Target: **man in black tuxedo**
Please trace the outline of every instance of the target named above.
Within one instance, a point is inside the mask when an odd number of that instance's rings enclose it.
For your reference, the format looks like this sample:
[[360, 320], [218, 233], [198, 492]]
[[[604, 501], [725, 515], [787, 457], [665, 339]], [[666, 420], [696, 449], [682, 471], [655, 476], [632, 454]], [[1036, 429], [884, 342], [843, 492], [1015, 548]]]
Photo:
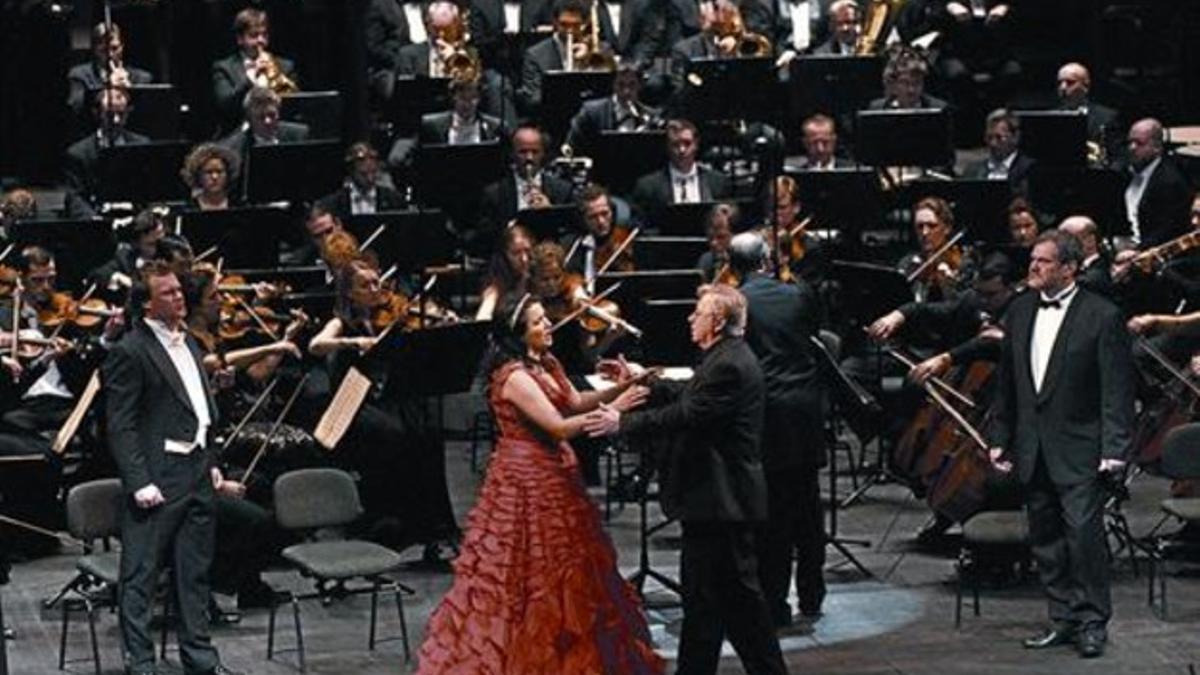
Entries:
[[570, 183], [545, 171], [547, 137], [543, 131], [535, 125], [525, 124], [517, 128], [511, 136], [512, 170], [502, 179], [485, 187], [483, 191], [480, 206], [479, 228], [470, 238], [473, 249], [482, 254], [490, 253], [493, 239], [519, 211], [572, 203], [575, 191]]
[[785, 162], [788, 170], [799, 170], [820, 171], [849, 168], [854, 164], [838, 155], [838, 136], [834, 119], [823, 114], [817, 113], [804, 120], [802, 127], [802, 141], [805, 152], [804, 156]]
[[408, 206], [404, 196], [395, 189], [380, 183], [380, 160], [378, 152], [366, 142], [358, 142], [351, 145], [347, 150], [344, 158], [347, 169], [347, 176], [342, 186], [336, 191], [318, 201], [340, 219], [346, 219], [354, 215], [401, 210]]
[[1184, 174], [1171, 158], [1165, 156], [1163, 126], [1155, 118], [1145, 118], [1134, 123], [1128, 132], [1129, 180], [1125, 192], [1126, 214], [1131, 226], [1131, 232], [1142, 248], [1161, 244], [1187, 232], [1191, 202], [1192, 188]]
[[364, 17], [365, 46], [367, 54], [368, 78], [374, 91], [384, 98], [390, 97], [392, 80], [398, 64], [400, 50], [410, 44], [410, 30], [402, 0], [371, 0]]
[[829, 6], [828, 14], [829, 38], [812, 49], [812, 54], [823, 56], [855, 56], [857, 43], [861, 30], [861, 19], [860, 8], [856, 0], [837, 0]]
[[238, 12], [234, 21], [234, 29], [238, 50], [227, 57], [214, 62], [212, 68], [213, 95], [217, 110], [222, 118], [222, 127], [227, 130], [235, 126], [241, 114], [244, 98], [252, 88], [268, 86], [268, 71], [276, 65], [282, 74], [296, 82], [295, 65], [291, 60], [269, 53], [269, 26], [267, 13], [254, 8], [247, 8]]
[[1028, 177], [1035, 160], [1019, 152], [1019, 119], [1005, 108], [999, 108], [989, 113], [985, 122], [985, 141], [988, 151], [988, 156], [967, 166], [963, 174], [965, 178], [976, 179], [1007, 180], [1013, 195], [1025, 195], [1028, 191]]
[[1089, 96], [1091, 85], [1090, 71], [1083, 65], [1075, 61], [1062, 65], [1057, 73], [1057, 93], [1059, 101], [1059, 109], [1083, 111], [1086, 115], [1088, 140], [1097, 143], [1107, 151], [1108, 159], [1113, 160], [1120, 151], [1120, 142], [1123, 137], [1119, 114], [1116, 110], [1091, 100]]
[[691, 379], [682, 387], [659, 385], [653, 395], [670, 399], [669, 403], [647, 410], [622, 413], [607, 405], [589, 414], [586, 427], [591, 435], [677, 435], [663, 475], [662, 499], [665, 512], [680, 519], [684, 530], [681, 566], [684, 617], [676, 672], [692, 675], [716, 674], [722, 641], [727, 634], [748, 673], [787, 673], [757, 575], [756, 530], [767, 517], [767, 488], [761, 453], [766, 386], [758, 359], [745, 341], [746, 297], [728, 285], [703, 286], [695, 309], [689, 318], [692, 340], [704, 354]]
[[923, 56], [912, 48], [901, 48], [892, 53], [882, 72], [884, 96], [871, 101], [867, 107], [871, 110], [900, 109], [941, 109], [947, 107], [947, 102], [943, 100], [925, 93], [925, 84], [929, 67]]
[[486, 114], [480, 112], [480, 86], [476, 81], [460, 80], [451, 80], [450, 91], [452, 108], [446, 111], [430, 113], [422, 116], [419, 139], [420, 144], [441, 144], [458, 145], [492, 141], [507, 137], [507, 131], [498, 117]]
[[823, 577], [825, 538], [818, 469], [826, 464], [821, 387], [811, 341], [816, 337], [820, 313], [814, 291], [805, 282], [785, 283], [766, 275], [771, 250], [764, 239], [757, 232], [745, 232], [733, 237], [729, 247], [729, 261], [749, 308], [746, 340], [762, 368], [767, 389], [761, 454], [767, 482], [768, 520], [758, 539], [759, 577], [775, 626], [784, 628], [793, 622], [788, 600], [794, 560], [799, 610], [805, 618], [819, 617], [826, 589]]
[[570, 123], [566, 141], [579, 155], [591, 156], [604, 131], [641, 131], [661, 123], [661, 110], [646, 105], [640, 101], [641, 78], [637, 70], [629, 65], [620, 65], [614, 76], [611, 95], [585, 101]]
[[[265, 87], [254, 87], [247, 92], [243, 104], [245, 122], [234, 131], [218, 141], [218, 144], [237, 154], [239, 161], [240, 173], [249, 170], [251, 147], [258, 145], [270, 145], [305, 141], [309, 139], [309, 127], [304, 124], [280, 120], [281, 97], [276, 93]], [[232, 185], [245, 185], [240, 174], [229, 179]]]
[[101, 371], [105, 393], [108, 443], [116, 460], [124, 492], [122, 522], [121, 580], [119, 598], [122, 634], [128, 673], [138, 675], [155, 673], [155, 650], [150, 628], [156, 586], [163, 563], [172, 560], [178, 636], [182, 663], [187, 674], [229, 675], [233, 672], [221, 664], [207, 631], [208, 576], [214, 547], [214, 501], [216, 493], [241, 497], [245, 488], [239, 483], [224, 480], [216, 466], [208, 431], [216, 420], [217, 408], [204, 373], [199, 347], [185, 329], [186, 308], [180, 282], [169, 268], [151, 262], [130, 294], [131, 321], [128, 332], [110, 351]]
[[1116, 291], [1111, 274], [1109, 261], [1102, 251], [1099, 228], [1091, 218], [1085, 215], [1068, 216], [1059, 224], [1058, 229], [1076, 237], [1081, 245], [1083, 258], [1076, 274], [1076, 280], [1081, 287], [1115, 301]]
[[67, 148], [64, 163], [64, 175], [66, 188], [65, 209], [67, 217], [84, 219], [95, 216], [94, 202], [100, 189], [100, 156], [103, 149], [115, 146], [148, 143], [150, 139], [146, 136], [127, 130], [126, 125], [129, 103], [128, 90], [123, 88], [97, 89], [95, 96], [96, 130]]
[[1027, 282], [1031, 292], [1013, 301], [1004, 319], [1004, 342], [997, 375], [996, 417], [991, 452], [993, 464], [1001, 471], [1015, 470], [1025, 490], [1031, 550], [1048, 599], [1051, 627], [1023, 643], [1027, 648], [1038, 649], [1074, 641], [1082, 658], [1101, 656], [1107, 639], [1106, 625], [1112, 613], [1103, 517], [1105, 496], [1100, 474], [1120, 470], [1131, 448], [1134, 405], [1134, 382], [1130, 337], [1118, 308], [1100, 296], [1079, 287], [1075, 277], [1083, 256], [1077, 238], [1053, 229], [1040, 235], [1032, 251]]
[[680, 0], [669, 0], [666, 20], [667, 44], [673, 45], [707, 30], [709, 20], [706, 14], [711, 11], [718, 2], [727, 2], [739, 12], [746, 30], [768, 36], [773, 33], [771, 25], [774, 14], [771, 7], [772, 0], [718, 0], [714, 1]]
[[697, 160], [700, 141], [698, 130], [689, 120], [671, 120], [666, 125], [667, 167], [640, 177], [635, 184], [631, 197], [633, 204], [643, 219], [648, 219], [651, 225], [667, 206], [673, 204], [707, 202], [725, 199], [732, 193], [731, 180], [723, 173], [700, 166]]
[[92, 61], [77, 65], [68, 70], [68, 105], [77, 117], [84, 114], [86, 105], [96, 91], [106, 86], [127, 87], [152, 82], [153, 78], [148, 71], [125, 64], [123, 60], [123, 38], [118, 25], [101, 23], [92, 28], [91, 37]]
[[535, 117], [539, 116], [542, 100], [542, 82], [547, 72], [565, 70], [567, 62], [568, 35], [575, 36], [572, 43], [573, 58], [581, 58], [587, 45], [581, 39], [588, 14], [583, 0], [556, 0], [553, 13], [554, 31], [552, 35], [528, 48], [523, 55], [521, 78], [516, 94], [518, 106], [525, 115]]

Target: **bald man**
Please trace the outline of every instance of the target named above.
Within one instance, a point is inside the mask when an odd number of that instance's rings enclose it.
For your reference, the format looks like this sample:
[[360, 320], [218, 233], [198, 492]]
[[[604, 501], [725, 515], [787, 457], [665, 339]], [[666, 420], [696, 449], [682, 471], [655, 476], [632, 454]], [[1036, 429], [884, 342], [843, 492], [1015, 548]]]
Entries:
[[1114, 290], [1108, 262], [1101, 251], [1099, 229], [1095, 222], [1089, 216], [1075, 215], [1063, 220], [1058, 229], [1074, 236], [1080, 241], [1083, 251], [1083, 260], [1075, 278], [1082, 287], [1113, 299]]
[[1188, 230], [1192, 190], [1187, 179], [1171, 158], [1164, 156], [1164, 126], [1155, 118], [1143, 118], [1132, 125], [1127, 136], [1127, 148], [1129, 181], [1124, 193], [1126, 212], [1132, 235], [1142, 248], [1158, 245], [1182, 234]]
[[1072, 61], [1060, 67], [1057, 74], [1057, 92], [1059, 100], [1059, 108], [1063, 110], [1082, 110], [1087, 116], [1088, 140], [1103, 144], [1109, 150], [1119, 150], [1119, 141], [1122, 137], [1118, 112], [1114, 109], [1095, 102], [1089, 98], [1092, 84], [1090, 72], [1084, 65]]

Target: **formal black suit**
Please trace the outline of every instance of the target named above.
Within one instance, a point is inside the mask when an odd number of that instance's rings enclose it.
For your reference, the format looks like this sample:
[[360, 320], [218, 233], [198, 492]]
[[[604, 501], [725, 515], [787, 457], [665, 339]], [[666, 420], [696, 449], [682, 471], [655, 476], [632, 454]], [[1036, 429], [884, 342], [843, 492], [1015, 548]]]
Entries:
[[[318, 203], [335, 214], [340, 219], [344, 221], [352, 216], [350, 187], [345, 184], [334, 192], [320, 199]], [[407, 202], [402, 194], [393, 188], [382, 185], [376, 185], [375, 211], [380, 212], [403, 210], [407, 207]]]
[[1077, 274], [1077, 279], [1081, 287], [1115, 301], [1117, 290], [1111, 277], [1110, 262], [1104, 254], [1099, 254], [1094, 259], [1083, 264]]
[[[67, 192], [65, 199], [67, 216], [73, 218], [89, 218], [96, 215], [91, 201], [97, 197], [100, 185], [99, 163], [102, 146], [98, 133], [91, 133], [67, 148], [64, 163], [64, 176]], [[143, 135], [121, 128], [113, 130], [110, 142], [115, 145], [128, 145], [148, 143], [150, 139]]]
[[[490, 250], [496, 236], [518, 212], [518, 200], [516, 177], [511, 172], [503, 178], [485, 187], [482, 194], [480, 205], [479, 228], [470, 236], [473, 251], [478, 247], [479, 252], [485, 254]], [[541, 182], [541, 189], [552, 205], [570, 204], [574, 198], [574, 189], [570, 183], [543, 171]]]
[[689, 63], [693, 59], [719, 56], [718, 51], [711, 35], [707, 33], [697, 33], [671, 43], [670, 57], [672, 85], [675, 92], [680, 92], [684, 87]]
[[997, 375], [996, 421], [992, 442], [1005, 451], [1025, 489], [1032, 550], [1049, 603], [1049, 615], [1053, 621], [1087, 627], [1102, 627], [1112, 615], [1103, 519], [1104, 492], [1097, 476], [1101, 459], [1127, 459], [1132, 440], [1134, 385], [1130, 338], [1119, 309], [1101, 296], [1079, 288], [1067, 308], [1053, 345], [1039, 345], [1051, 349], [1041, 388], [1036, 389], [1031, 369], [1035, 323], [1039, 313], [1056, 311], [1039, 308], [1039, 293], [1028, 293], [1014, 300], [1005, 318], [1005, 339]]
[[1158, 245], [1185, 233], [1189, 229], [1190, 211], [1192, 200], [1192, 187], [1187, 178], [1172, 159], [1164, 156], [1149, 178], [1137, 207], [1137, 212], [1140, 234], [1140, 246], [1147, 247]]
[[542, 103], [542, 82], [547, 72], [563, 70], [564, 64], [563, 54], [556, 37], [551, 36], [535, 44], [526, 50], [523, 57], [520, 84], [516, 93], [517, 103], [524, 114], [531, 116], [537, 115]]
[[[1007, 180], [1013, 195], [1024, 195], [1028, 193], [1028, 184], [1030, 172], [1036, 163], [1033, 159], [1023, 154], [1018, 151], [1008, 169]], [[964, 169], [963, 177], [971, 179], [988, 179], [988, 159], [984, 158], [970, 164]]]
[[678, 673], [716, 674], [722, 640], [727, 633], [749, 673], [787, 673], [756, 574], [755, 529], [767, 516], [767, 490], [760, 450], [766, 389], [760, 365], [744, 339], [727, 337], [707, 349], [690, 382], [670, 390], [671, 401], [664, 406], [622, 414], [620, 430], [631, 435], [673, 435], [675, 441], [663, 478], [662, 495], [663, 509], [683, 522], [682, 576], [684, 616], [678, 660]]
[[[93, 94], [104, 87], [105, 81], [99, 68], [93, 60], [73, 67], [68, 71], [68, 96], [67, 103], [75, 115], [81, 116], [86, 113]], [[130, 84], [139, 85], [151, 83], [153, 79], [151, 73], [142, 69], [127, 65], [123, 67], [127, 72]]]
[[365, 31], [365, 42], [370, 72], [394, 70], [398, 64], [398, 56], [401, 49], [410, 44], [410, 30], [403, 5], [399, 0], [371, 0], [364, 17]]
[[[150, 328], [140, 319], [134, 320], [124, 337], [111, 349], [101, 371], [106, 404], [108, 444], [116, 460], [124, 492], [122, 526], [121, 581], [119, 598], [122, 636], [129, 666], [137, 672], [154, 668], [154, 643], [149, 629], [156, 588], [163, 563], [173, 559], [178, 638], [182, 661], [187, 672], [208, 673], [218, 665], [217, 654], [209, 639], [206, 612], [215, 528], [214, 491], [210, 475], [216, 449], [211, 442], [184, 455], [164, 451], [168, 441], [190, 442], [196, 435], [199, 420], [174, 362]], [[211, 421], [216, 422], [217, 409], [205, 377], [199, 348], [190, 336], [185, 339], [200, 375]], [[167, 503], [148, 509], [137, 507], [133, 494], [152, 483], [160, 489]]]
[[[947, 102], [939, 98], [926, 94], [922, 94], [917, 104], [913, 109], [942, 109], [948, 106]], [[870, 110], [898, 109], [893, 99], [887, 96], [871, 100], [867, 107]]]
[[767, 483], [769, 519], [758, 540], [759, 576], [769, 608], [778, 626], [790, 622], [791, 614], [788, 602], [793, 556], [799, 609], [809, 615], [819, 612], [825, 595], [823, 572], [825, 556], [825, 536], [819, 482], [819, 468], [826, 463], [821, 384], [811, 339], [816, 336], [820, 315], [815, 295], [806, 283], [788, 284], [761, 274], [748, 274], [739, 287], [748, 302], [747, 343], [758, 358], [766, 384], [765, 421], [763, 431], [762, 454]]
[[[449, 142], [449, 133], [453, 119], [453, 111], [443, 111], [423, 115], [421, 119], [419, 142], [423, 144], [445, 144]], [[480, 142], [508, 138], [508, 133], [498, 118], [491, 115], [477, 114], [480, 124]]]
[[656, 56], [665, 56], [670, 44], [667, 40], [667, 18], [665, 4], [657, 0], [625, 0], [622, 7], [619, 32], [615, 45], [616, 51], [623, 57], [624, 61], [639, 64], [649, 64]]
[[[670, 0], [667, 9], [667, 43], [673, 45], [684, 39], [698, 34], [701, 28], [699, 8], [697, 0]], [[772, 0], [737, 0], [744, 24], [749, 31], [769, 36], [773, 33], [771, 25], [774, 14], [771, 5]]]
[[[648, 220], [650, 225], [655, 225], [654, 220], [671, 204], [675, 203], [676, 193], [672, 184], [669, 168], [665, 168], [640, 177], [637, 181], [631, 194], [632, 205], [642, 219]], [[700, 201], [714, 201], [728, 198], [732, 192], [731, 180], [723, 173], [698, 166], [699, 175], [698, 180], [700, 187]], [[698, 223], [698, 230], [702, 229]]]
[[[243, 117], [243, 99], [253, 85], [247, 76], [244, 65], [244, 57], [239, 50], [229, 56], [214, 62], [211, 69], [214, 102], [217, 110], [222, 119], [224, 129], [233, 128]], [[276, 55], [282, 73], [295, 81], [296, 75], [294, 61]]]
[[818, 56], [851, 56], [855, 55], [855, 45], [844, 45], [836, 40], [833, 36], [828, 39], [814, 48], [811, 53]]
[[[589, 150], [594, 149], [603, 131], [610, 131], [618, 128], [617, 105], [614, 97], [610, 95], [600, 98], [592, 99], [584, 102], [579, 111], [571, 120], [566, 139], [566, 143], [570, 145], [580, 154], [587, 155]], [[639, 113], [647, 118], [661, 118], [661, 110], [637, 103]]]

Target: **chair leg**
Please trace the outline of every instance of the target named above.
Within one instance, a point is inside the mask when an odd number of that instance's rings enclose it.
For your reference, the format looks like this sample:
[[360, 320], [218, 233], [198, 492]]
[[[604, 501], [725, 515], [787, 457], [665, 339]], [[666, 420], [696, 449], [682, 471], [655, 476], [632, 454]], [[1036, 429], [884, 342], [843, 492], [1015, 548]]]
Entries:
[[301, 621], [299, 601], [295, 594], [291, 593], [291, 600], [293, 611], [296, 636], [300, 667], [301, 672], [306, 672], [305, 650], [301, 625]]
[[268, 633], [267, 660], [272, 660], [274, 649], [275, 627], [278, 602], [274, 595], [271, 599], [268, 620]]
[[95, 608], [93, 604], [90, 600], [85, 600], [85, 606], [88, 622], [90, 642], [95, 671], [95, 675], [101, 675], [101, 668], [95, 622]]
[[378, 606], [378, 599], [379, 581], [374, 579], [371, 593], [370, 614], [369, 639], [368, 647], [371, 652], [375, 649]]
[[65, 670], [65, 652], [67, 644], [67, 633], [69, 626], [69, 612], [70, 598], [64, 598], [61, 600], [62, 606], [62, 616], [60, 642], [59, 670]]
[[402, 586], [396, 583], [394, 592], [399, 616], [403, 646], [405, 655], [405, 662], [410, 664], [411, 660], [410, 647], [402, 597]]
[[964, 567], [961, 552], [959, 558], [955, 564], [957, 575], [954, 620], [956, 630], [961, 627], [962, 604], [963, 600]]

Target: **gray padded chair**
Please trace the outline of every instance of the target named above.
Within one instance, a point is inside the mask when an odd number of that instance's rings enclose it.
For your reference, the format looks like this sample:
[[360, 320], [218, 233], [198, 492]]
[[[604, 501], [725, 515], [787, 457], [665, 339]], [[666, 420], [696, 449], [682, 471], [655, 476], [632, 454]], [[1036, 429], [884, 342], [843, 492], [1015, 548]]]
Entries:
[[72, 537], [84, 543], [85, 553], [76, 560], [76, 575], [66, 588], [62, 604], [59, 669], [65, 669], [67, 640], [71, 610], [83, 608], [88, 620], [92, 654], [96, 675], [101, 672], [95, 622], [96, 609], [103, 607], [115, 607], [119, 577], [119, 552], [94, 550], [95, 542], [118, 537], [123, 493], [119, 479], [109, 478], [78, 484], [69, 491], [66, 502], [67, 527]]
[[979, 575], [968, 570], [971, 564], [987, 557], [1003, 556], [1008, 560], [1024, 564], [1028, 559], [1029, 528], [1025, 510], [996, 510], [979, 512], [962, 525], [962, 543], [959, 556], [955, 564], [957, 574], [955, 616], [955, 628], [960, 627], [961, 623], [964, 583], [969, 582], [971, 586], [974, 616], [980, 616]]
[[[1176, 480], [1187, 480], [1200, 479], [1200, 422], [1181, 426], [1169, 432], [1163, 441], [1160, 469], [1165, 477]], [[1166, 580], [1167, 572], [1165, 564], [1169, 558], [1188, 553], [1196, 553], [1197, 546], [1165, 536], [1156, 536], [1150, 542], [1148, 603], [1152, 610], [1157, 609], [1161, 618], [1166, 619], [1168, 610]], [[1166, 518], [1173, 518], [1188, 525], [1200, 526], [1200, 497], [1186, 498], [1170, 498], [1162, 501], [1160, 507]], [[1156, 582], [1158, 587], [1157, 608], [1155, 594]]]
[[[345, 595], [368, 593], [372, 596], [368, 648], [375, 649], [379, 590], [388, 590], [394, 594], [398, 611], [406, 662], [411, 659], [402, 596], [415, 593], [412, 589], [386, 576], [400, 567], [402, 559], [394, 550], [371, 542], [350, 539], [316, 540], [311, 537], [318, 530], [346, 526], [361, 517], [363, 510], [353, 478], [344, 471], [328, 468], [294, 470], [279, 476], [274, 485], [275, 518], [282, 528], [308, 535], [304, 542], [290, 546], [282, 552], [283, 557], [297, 568], [301, 575], [314, 581], [317, 591], [307, 594], [287, 593], [293, 609], [300, 670], [305, 671], [305, 654], [299, 604], [301, 600], [319, 598], [326, 603]], [[274, 656], [274, 630], [278, 602], [273, 600], [269, 616], [268, 661]], [[344, 584], [357, 579], [366, 580], [371, 585], [354, 590]]]

